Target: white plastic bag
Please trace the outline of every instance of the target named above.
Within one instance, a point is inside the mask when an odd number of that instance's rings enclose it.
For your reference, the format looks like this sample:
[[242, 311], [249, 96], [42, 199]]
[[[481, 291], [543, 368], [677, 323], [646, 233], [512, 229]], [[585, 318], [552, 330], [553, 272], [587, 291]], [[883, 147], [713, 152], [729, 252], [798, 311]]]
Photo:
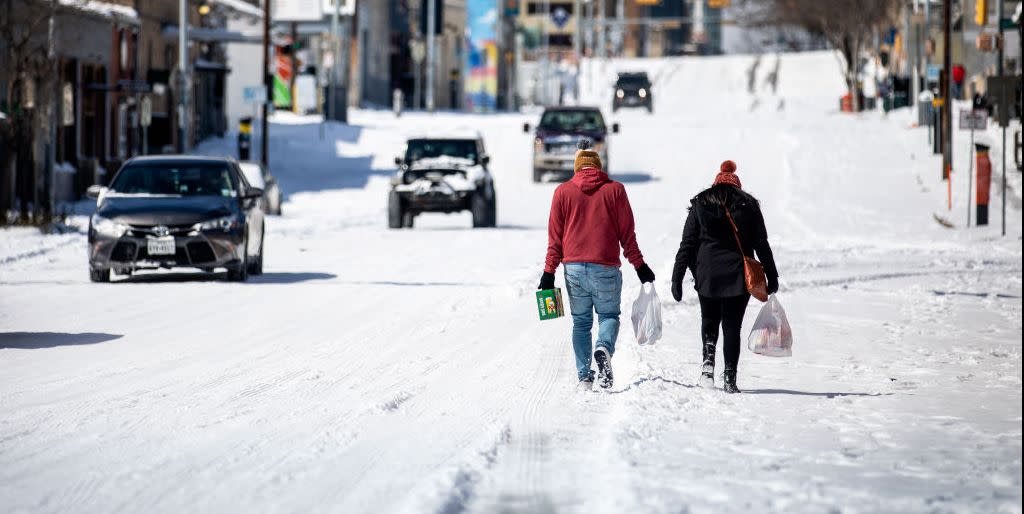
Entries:
[[788, 357], [792, 355], [792, 332], [784, 310], [776, 296], [772, 295], [763, 306], [756, 319], [748, 339], [748, 348], [755, 353], [773, 357]]
[[631, 318], [637, 343], [641, 345], [648, 345], [653, 344], [661, 337], [662, 333], [661, 304], [652, 282], [648, 293], [646, 284], [642, 284], [640, 292], [633, 304]]

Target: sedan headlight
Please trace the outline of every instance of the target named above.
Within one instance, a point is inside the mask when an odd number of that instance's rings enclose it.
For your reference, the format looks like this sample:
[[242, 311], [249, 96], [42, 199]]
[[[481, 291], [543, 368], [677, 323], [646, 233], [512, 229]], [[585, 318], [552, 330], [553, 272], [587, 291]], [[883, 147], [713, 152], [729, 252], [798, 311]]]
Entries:
[[94, 214], [91, 219], [92, 228], [98, 233], [108, 236], [117, 237], [121, 237], [129, 230], [128, 226], [98, 215], [99, 214]]
[[198, 223], [193, 227], [197, 230], [204, 231], [220, 230], [227, 231], [238, 227], [240, 224], [239, 220], [234, 216], [226, 216], [217, 218]]
[[647, 93], [646, 89], [642, 88], [640, 88], [638, 92], [640, 98], [646, 98], [647, 94]]
[[624, 90], [620, 89], [619, 88], [616, 92], [616, 97], [620, 99], [624, 98]]

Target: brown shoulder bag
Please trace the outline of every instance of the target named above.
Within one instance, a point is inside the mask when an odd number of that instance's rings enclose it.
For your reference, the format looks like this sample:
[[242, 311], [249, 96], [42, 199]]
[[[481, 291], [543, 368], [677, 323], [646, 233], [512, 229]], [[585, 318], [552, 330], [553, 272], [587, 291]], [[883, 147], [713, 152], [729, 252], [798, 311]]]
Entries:
[[766, 302], [768, 298], [766, 277], [763, 266], [760, 262], [753, 258], [747, 257], [743, 251], [742, 245], [740, 241], [738, 229], [728, 209], [726, 207], [726, 214], [731, 226], [744, 263], [744, 277], [746, 288], [750, 295], [762, 302]]

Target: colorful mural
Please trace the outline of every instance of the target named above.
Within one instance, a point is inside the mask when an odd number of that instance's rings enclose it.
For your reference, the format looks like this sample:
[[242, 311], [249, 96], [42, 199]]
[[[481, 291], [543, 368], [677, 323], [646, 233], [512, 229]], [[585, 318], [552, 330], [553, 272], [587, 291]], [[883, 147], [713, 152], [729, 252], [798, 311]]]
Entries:
[[467, 5], [468, 31], [466, 48], [468, 48], [466, 65], [467, 71], [464, 87], [467, 110], [480, 112], [495, 111], [497, 96], [497, 76], [498, 54], [496, 38], [496, 28], [498, 20], [497, 4], [499, 0], [468, 0]]

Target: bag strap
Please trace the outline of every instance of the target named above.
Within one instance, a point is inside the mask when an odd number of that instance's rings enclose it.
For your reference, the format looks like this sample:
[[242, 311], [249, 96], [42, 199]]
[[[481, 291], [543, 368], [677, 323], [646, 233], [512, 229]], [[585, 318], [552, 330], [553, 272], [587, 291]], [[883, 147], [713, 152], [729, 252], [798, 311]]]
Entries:
[[727, 217], [731, 226], [737, 245], [739, 248], [741, 255], [745, 256], [741, 242], [739, 237], [738, 228], [731, 215], [729, 208], [725, 207]]

